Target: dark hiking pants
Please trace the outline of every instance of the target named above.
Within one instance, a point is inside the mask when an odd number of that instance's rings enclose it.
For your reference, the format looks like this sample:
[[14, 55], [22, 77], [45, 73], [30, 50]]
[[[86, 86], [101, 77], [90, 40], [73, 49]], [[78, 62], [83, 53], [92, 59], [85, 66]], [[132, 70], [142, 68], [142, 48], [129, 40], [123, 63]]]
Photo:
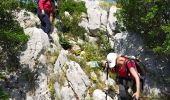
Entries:
[[[131, 88], [134, 94], [136, 91], [136, 84], [135, 80], [129, 79], [131, 78], [126, 78], [118, 77], [117, 79], [117, 83], [124, 86], [126, 94], [126, 96], [121, 96], [120, 94], [121, 100], [132, 100], [132, 98], [130, 94], [129, 95], [128, 90], [131, 86]], [[142, 92], [143, 88], [143, 82], [144, 82], [141, 78], [140, 81], [140, 89]]]
[[40, 9], [38, 7], [37, 12], [38, 16], [41, 22], [41, 24], [45, 33], [49, 34], [51, 30], [50, 16], [50, 14], [46, 12], [45, 13], [44, 15], [42, 14]]

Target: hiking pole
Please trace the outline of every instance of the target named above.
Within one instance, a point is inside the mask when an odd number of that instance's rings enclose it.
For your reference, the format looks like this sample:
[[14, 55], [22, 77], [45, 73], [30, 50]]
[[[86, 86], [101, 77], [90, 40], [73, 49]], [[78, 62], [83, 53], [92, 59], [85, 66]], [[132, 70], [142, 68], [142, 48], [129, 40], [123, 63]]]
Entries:
[[105, 65], [106, 65], [106, 82], [107, 80], [106, 85], [107, 89], [106, 90], [106, 100], [107, 100], [108, 90], [108, 77], [109, 65], [107, 61]]

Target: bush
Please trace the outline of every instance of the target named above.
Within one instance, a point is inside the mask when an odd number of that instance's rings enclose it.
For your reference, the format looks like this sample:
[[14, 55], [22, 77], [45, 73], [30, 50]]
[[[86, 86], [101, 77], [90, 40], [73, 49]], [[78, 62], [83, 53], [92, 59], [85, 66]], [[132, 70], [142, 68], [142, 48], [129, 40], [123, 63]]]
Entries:
[[23, 44], [27, 42], [28, 40], [28, 36], [25, 35], [23, 29], [24, 28], [21, 28], [18, 22], [13, 19], [14, 16], [12, 16], [11, 8], [14, 8], [16, 3], [11, 0], [7, 1], [1, 1], [0, 6], [0, 23], [1, 21], [0, 28], [0, 33], [1, 31], [0, 38], [0, 44], [2, 48], [3, 53], [0, 53], [2, 58], [0, 59], [3, 59], [0, 63], [2, 63], [5, 68], [5, 65], [8, 69], [9, 70], [15, 70], [19, 65], [19, 61], [17, 57], [18, 51], [20, 51]]
[[54, 74], [50, 76], [50, 79], [48, 85], [49, 90], [51, 99], [54, 100], [55, 100], [55, 94], [56, 96], [54, 85], [56, 81], [56, 75]]
[[72, 47], [71, 46], [71, 45], [65, 37], [61, 35], [61, 34], [60, 32], [59, 38], [59, 42], [64, 49], [66, 50]]
[[169, 7], [170, 5], [169, 1], [155, 0], [157, 1], [151, 0], [138, 1], [124, 0], [118, 0], [118, 4], [121, 9], [117, 14], [117, 17], [120, 22], [124, 22], [123, 23], [127, 30], [136, 33], [140, 33], [143, 37], [145, 40], [147, 46], [155, 51], [155, 52], [165, 54], [167, 55], [170, 54], [170, 29], [170, 11]]
[[106, 34], [103, 33], [105, 32], [99, 31], [98, 30], [98, 35], [99, 39], [98, 39], [97, 43], [100, 48], [100, 53], [104, 56], [113, 51], [113, 48], [112, 48], [108, 38]]
[[[71, 36], [75, 38], [79, 37], [78, 36], [83, 39], [85, 38], [84, 33], [86, 32], [85, 29], [79, 26], [78, 25], [79, 21], [80, 23], [80, 15], [82, 12], [86, 12], [86, 10], [84, 2], [77, 2], [73, 0], [63, 0], [60, 8], [60, 13], [62, 25], [62, 29], [63, 33]], [[68, 17], [69, 16], [64, 16], [64, 12], [66, 11], [68, 12], [72, 15]], [[59, 23], [56, 23], [56, 27], [59, 29], [60, 29], [59, 25], [57, 24]]]
[[79, 15], [83, 12], [86, 12], [87, 8], [86, 10], [85, 3], [81, 1], [78, 1], [80, 2], [73, 0], [62, 0], [61, 6], [60, 9], [60, 15], [63, 16], [64, 16], [64, 12], [66, 11], [70, 13], [72, 16], [75, 12], [76, 13]]
[[1, 87], [0, 86], [0, 99], [3, 100], [9, 100], [9, 96], [6, 92], [5, 93]]
[[[62, 30], [64, 34], [64, 35], [68, 35], [77, 39], [79, 37], [84, 40], [85, 38], [84, 32], [85, 33], [86, 32], [84, 28], [79, 26], [78, 25], [79, 21], [80, 23], [80, 17], [76, 14], [75, 13], [72, 17], [62, 16], [61, 20], [62, 22]], [[56, 23], [57, 30], [58, 29], [60, 29], [60, 27], [58, 23]]]
[[97, 61], [101, 60], [103, 56], [100, 54], [99, 49], [98, 47], [89, 43], [86, 43], [84, 47], [85, 55], [84, 53], [84, 58], [88, 61]]

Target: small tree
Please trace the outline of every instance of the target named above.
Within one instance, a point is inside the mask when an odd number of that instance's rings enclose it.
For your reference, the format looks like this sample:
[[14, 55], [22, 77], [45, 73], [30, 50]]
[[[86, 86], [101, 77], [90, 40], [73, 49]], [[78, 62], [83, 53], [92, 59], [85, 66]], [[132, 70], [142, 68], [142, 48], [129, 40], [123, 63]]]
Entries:
[[117, 17], [120, 22], [121, 20], [128, 31], [129, 29], [129, 31], [142, 34], [148, 47], [149, 47], [155, 51], [155, 52], [160, 53], [166, 54], [170, 54], [170, 29], [169, 31], [170, 25], [170, 2], [167, 0], [125, 0], [118, 0], [118, 4], [121, 9], [117, 14]]

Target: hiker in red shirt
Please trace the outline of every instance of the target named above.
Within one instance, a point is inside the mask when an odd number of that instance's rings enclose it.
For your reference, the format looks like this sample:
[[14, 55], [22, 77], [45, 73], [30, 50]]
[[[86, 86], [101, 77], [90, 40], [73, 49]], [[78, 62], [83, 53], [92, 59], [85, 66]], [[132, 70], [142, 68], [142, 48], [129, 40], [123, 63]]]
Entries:
[[[108, 65], [109, 67], [112, 72], [116, 72], [118, 75], [119, 81], [121, 85], [122, 83], [124, 87], [125, 86], [126, 91], [128, 89], [127, 84], [128, 84], [127, 81], [133, 81], [135, 85], [134, 88], [135, 88], [134, 91], [135, 92], [132, 97], [137, 99], [138, 100], [140, 95], [140, 77], [139, 77], [140, 75], [137, 70], [135, 63], [135, 61], [133, 60], [127, 60], [129, 59], [125, 56], [122, 56], [115, 53], [110, 53], [107, 55], [107, 59]], [[126, 82], [123, 81], [125, 80]]]
[[[49, 35], [51, 31], [51, 23], [53, 19], [53, 8], [51, 2], [51, 0], [39, 0], [38, 4], [39, 8], [37, 9], [37, 13], [41, 21], [41, 23], [43, 27], [44, 32], [48, 34], [49, 37], [51, 35]], [[51, 39], [51, 37], [48, 38]]]

